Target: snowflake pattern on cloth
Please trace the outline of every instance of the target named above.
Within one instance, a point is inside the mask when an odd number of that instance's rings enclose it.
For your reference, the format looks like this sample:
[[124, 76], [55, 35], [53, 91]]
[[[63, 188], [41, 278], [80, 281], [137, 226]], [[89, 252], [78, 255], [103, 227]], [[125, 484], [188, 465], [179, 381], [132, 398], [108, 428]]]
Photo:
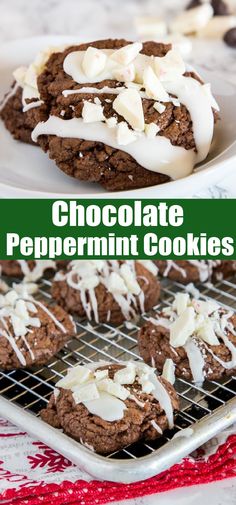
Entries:
[[27, 458], [30, 465], [31, 469], [42, 468], [46, 468], [46, 473], [63, 472], [67, 468], [73, 467], [72, 463], [61, 455], [57, 453], [40, 442], [32, 442], [33, 446], [37, 447], [40, 452], [33, 455], [28, 456]]
[[6, 421], [0, 418], [0, 500], [14, 500], [14, 505], [38, 505], [42, 504], [59, 505], [68, 505], [76, 500], [82, 505], [100, 505], [117, 500], [133, 498], [190, 485], [215, 481], [236, 475], [236, 441], [235, 428], [228, 430], [212, 440], [199, 449], [192, 455], [156, 477], [133, 484], [117, 484], [109, 482], [94, 481], [89, 475], [83, 472], [68, 460], [42, 443], [34, 440], [28, 435]]

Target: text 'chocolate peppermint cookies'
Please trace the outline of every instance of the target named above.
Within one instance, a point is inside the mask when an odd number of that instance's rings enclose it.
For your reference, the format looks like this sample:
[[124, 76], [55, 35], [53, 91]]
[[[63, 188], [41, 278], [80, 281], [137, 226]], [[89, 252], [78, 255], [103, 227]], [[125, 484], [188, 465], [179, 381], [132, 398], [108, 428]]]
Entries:
[[75, 333], [75, 326], [71, 316], [66, 313], [63, 308], [56, 306], [50, 306], [33, 298], [27, 291], [27, 285], [18, 285], [13, 289], [9, 290], [6, 294], [0, 294], [0, 369], [11, 370], [13, 369], [46, 364], [54, 354], [58, 352]]
[[68, 369], [66, 377], [59, 381], [46, 409], [40, 412], [42, 419], [54, 427], [63, 429], [65, 433], [90, 449], [101, 454], [112, 453], [140, 440], [153, 440], [161, 436], [165, 429], [173, 428], [175, 411], [179, 410], [179, 403], [177, 395], [172, 385], [162, 377], [157, 377], [154, 369], [140, 362], [131, 361], [114, 364], [101, 362], [88, 364]]
[[174, 367], [176, 376], [189, 380], [193, 380], [196, 384], [201, 385], [205, 379], [212, 380], [219, 379], [223, 376], [236, 374], [236, 316], [233, 311], [222, 308], [216, 302], [193, 299], [186, 293], [178, 293], [170, 306], [165, 308], [154, 317], [150, 318], [141, 329], [138, 336], [139, 350], [145, 362], [154, 364], [161, 373], [167, 360]]
[[12, 94], [4, 105], [1, 115], [8, 129], [17, 137], [14, 127], [13, 114], [19, 114], [20, 92], [22, 97], [22, 116], [26, 113], [26, 139], [30, 128], [33, 129], [31, 139], [40, 145], [43, 149], [64, 173], [82, 181], [96, 182], [111, 191], [145, 187], [184, 177], [192, 173], [194, 166], [206, 158], [210, 149], [219, 108], [211, 92], [210, 84], [204, 84], [197, 74], [189, 70], [179, 53], [169, 45], [153, 42], [143, 43], [109, 39], [67, 48], [62, 51], [50, 48], [39, 56], [28, 69], [20, 69], [14, 74], [19, 86], [16, 95]]
[[157, 268], [152, 261], [131, 261], [75, 260], [70, 262], [66, 271], [62, 271], [57, 273], [53, 281], [52, 288], [52, 295], [58, 304], [70, 312], [82, 317], [86, 317], [97, 322], [108, 322], [118, 324], [126, 320], [131, 320], [137, 318], [137, 316], [155, 306], [158, 301], [160, 293], [160, 286], [157, 276]]

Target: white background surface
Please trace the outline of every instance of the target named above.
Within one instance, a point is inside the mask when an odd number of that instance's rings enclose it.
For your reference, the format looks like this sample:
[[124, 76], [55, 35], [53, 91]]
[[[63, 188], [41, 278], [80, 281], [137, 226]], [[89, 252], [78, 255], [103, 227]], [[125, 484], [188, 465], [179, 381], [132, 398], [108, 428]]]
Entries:
[[[117, 36], [131, 39], [136, 37], [133, 25], [134, 16], [146, 14], [162, 14], [164, 9], [167, 15], [173, 15], [173, 11], [185, 4], [184, 0], [35, 0], [0, 0], [0, 42], [23, 37], [46, 34], [63, 34], [84, 37], [84, 40]], [[209, 485], [191, 487], [140, 499], [122, 502], [123, 505], [179, 505], [234, 505], [236, 501], [236, 479], [231, 479]], [[204, 64], [207, 69], [215, 71], [231, 82], [236, 83], [236, 51], [229, 49], [220, 41], [212, 43], [199, 42], [194, 44], [193, 60], [200, 65]], [[236, 197], [236, 169], [235, 174], [222, 181], [217, 188], [211, 188], [203, 192], [201, 196], [221, 197], [232, 196]]]

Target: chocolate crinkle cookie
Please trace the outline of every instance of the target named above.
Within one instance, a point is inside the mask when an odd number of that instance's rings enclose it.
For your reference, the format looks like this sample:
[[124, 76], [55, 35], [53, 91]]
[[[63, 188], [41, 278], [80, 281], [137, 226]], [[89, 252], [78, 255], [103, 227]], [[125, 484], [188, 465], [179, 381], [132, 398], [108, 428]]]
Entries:
[[[36, 145], [31, 136], [34, 128], [40, 121], [46, 121], [49, 116], [46, 105], [40, 102], [40, 107], [38, 107], [39, 100], [33, 99], [28, 100], [29, 102], [28, 107], [24, 108], [22, 101], [23, 92], [21, 87], [14, 83], [10, 92], [6, 96], [2, 105], [0, 103], [0, 116], [4, 123], [6, 128], [7, 128], [15, 140], [31, 144]], [[30, 109], [29, 107], [32, 104]]]
[[69, 369], [66, 376], [59, 381], [46, 409], [41, 411], [41, 418], [52, 426], [62, 429], [68, 435], [95, 452], [102, 454], [112, 453], [140, 440], [153, 440], [159, 437], [167, 429], [173, 427], [175, 411], [179, 410], [179, 403], [177, 395], [172, 385], [162, 377], [157, 377], [154, 369], [140, 362], [122, 362], [118, 364], [104, 363], [100, 362], [76, 367]]
[[[210, 86], [202, 82], [197, 74], [188, 70], [180, 54], [169, 45], [155, 42], [131, 43], [125, 40], [109, 39], [70, 47], [63, 50], [51, 48], [40, 54], [28, 69], [19, 69], [13, 74], [19, 86], [15, 95], [10, 95], [3, 108], [1, 115], [7, 127], [17, 139], [24, 136], [29, 142], [29, 131], [32, 130], [31, 139], [38, 143], [63, 172], [81, 181], [97, 182], [110, 191], [131, 189], [150, 186], [189, 175], [196, 164], [204, 160], [210, 149], [219, 108], [211, 93]], [[22, 99], [22, 119], [19, 116]]]
[[131, 320], [137, 318], [137, 316], [155, 306], [159, 299], [160, 293], [160, 286], [157, 276], [157, 269], [153, 262], [148, 260], [144, 261], [131, 261], [77, 260], [69, 262], [68, 269], [57, 273], [52, 284], [52, 295], [56, 302], [70, 312], [84, 318], [98, 322], [108, 322], [118, 324], [126, 320]]
[[212, 380], [217, 380], [226, 375], [234, 375], [236, 371], [236, 316], [233, 311], [222, 308], [214, 301], [205, 301], [193, 299], [186, 293], [177, 293], [171, 306], [165, 308], [154, 317], [149, 319], [140, 330], [138, 338], [139, 351], [145, 362], [154, 365], [161, 373], [164, 368], [172, 369], [176, 376], [191, 380], [200, 386], [205, 379]]
[[56, 261], [52, 260], [0, 260], [0, 271], [2, 275], [12, 277], [23, 278], [27, 282], [34, 282], [42, 278], [45, 273], [50, 273], [60, 268], [66, 268], [68, 261], [64, 260], [58, 260]]
[[12, 289], [4, 294], [0, 294], [0, 369], [9, 370], [28, 367], [35, 365], [44, 365], [56, 354], [75, 333], [75, 326], [71, 316], [66, 313], [60, 306], [50, 306], [35, 299], [27, 293], [27, 285], [21, 285], [22, 289], [21, 291], [18, 284], [17, 290]]
[[223, 260], [175, 260], [177, 261], [169, 260], [156, 260], [155, 263], [158, 268], [158, 273], [162, 276], [181, 283], [187, 284], [191, 282], [206, 282], [210, 280], [217, 280], [219, 281], [235, 274], [236, 270], [236, 261], [231, 260], [227, 261]]

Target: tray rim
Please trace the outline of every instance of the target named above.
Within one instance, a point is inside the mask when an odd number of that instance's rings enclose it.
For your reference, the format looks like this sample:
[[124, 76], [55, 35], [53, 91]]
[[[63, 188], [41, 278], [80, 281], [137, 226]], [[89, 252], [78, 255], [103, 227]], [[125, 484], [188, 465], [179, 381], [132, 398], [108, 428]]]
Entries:
[[[166, 470], [213, 437], [236, 422], [236, 397], [226, 402], [225, 405], [219, 407], [212, 413], [207, 415], [203, 418], [180, 432], [182, 435], [173, 438], [163, 446], [152, 453], [146, 456], [131, 460], [111, 459], [97, 454], [91, 451], [62, 432], [58, 429], [54, 428], [29, 412], [11, 402], [0, 395], [0, 412], [7, 420], [25, 430], [27, 426], [27, 433], [54, 449], [91, 476], [99, 480], [104, 480], [104, 475], [106, 475], [106, 480], [118, 483], [133, 483], [153, 477]], [[191, 435], [186, 435], [189, 428], [192, 429]]]

